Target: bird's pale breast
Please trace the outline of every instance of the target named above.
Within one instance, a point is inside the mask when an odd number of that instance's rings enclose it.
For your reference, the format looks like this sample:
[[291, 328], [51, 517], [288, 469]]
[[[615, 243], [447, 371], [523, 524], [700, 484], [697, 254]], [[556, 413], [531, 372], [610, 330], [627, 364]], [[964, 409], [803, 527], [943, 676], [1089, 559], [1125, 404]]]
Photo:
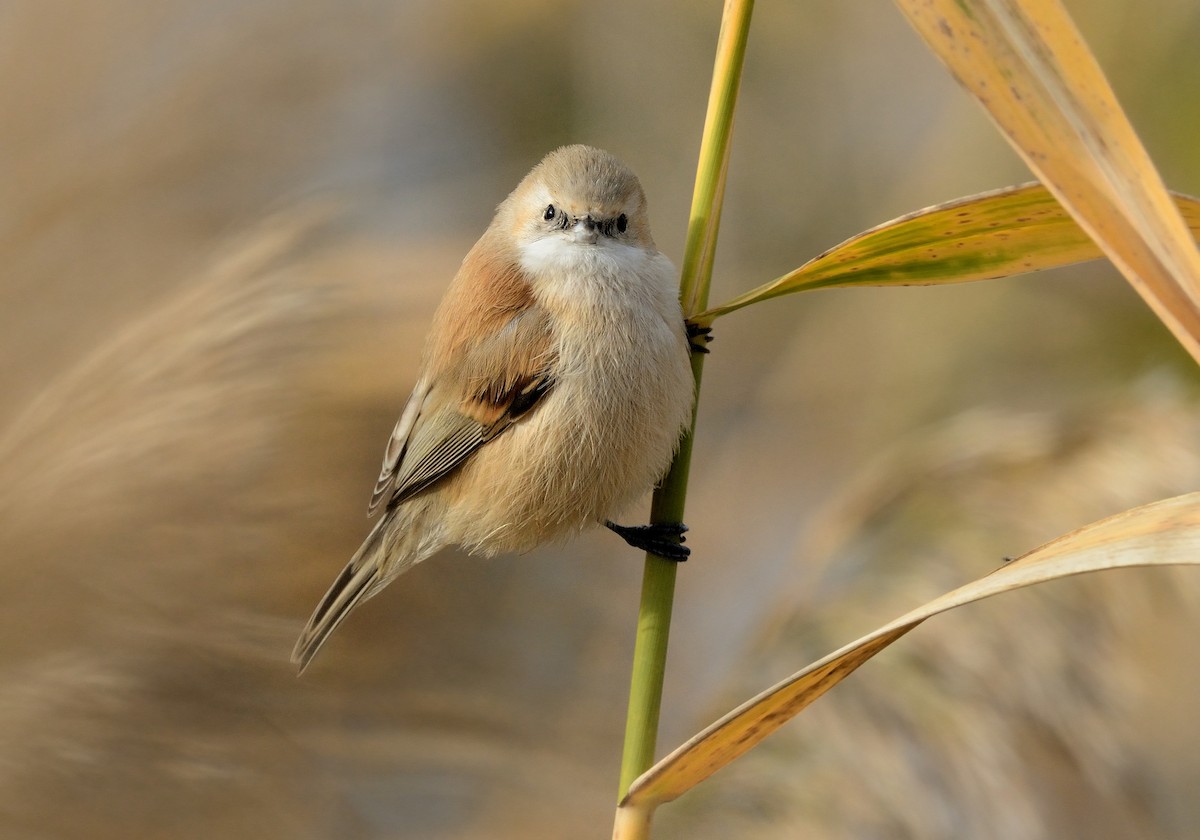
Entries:
[[554, 388], [537, 411], [484, 448], [463, 469], [455, 502], [452, 540], [488, 554], [522, 550], [613, 516], [653, 486], [666, 470], [691, 411], [694, 388], [672, 264], [661, 255], [640, 250], [608, 261], [592, 247], [579, 267], [537, 287], [540, 301], [553, 316], [557, 357]]

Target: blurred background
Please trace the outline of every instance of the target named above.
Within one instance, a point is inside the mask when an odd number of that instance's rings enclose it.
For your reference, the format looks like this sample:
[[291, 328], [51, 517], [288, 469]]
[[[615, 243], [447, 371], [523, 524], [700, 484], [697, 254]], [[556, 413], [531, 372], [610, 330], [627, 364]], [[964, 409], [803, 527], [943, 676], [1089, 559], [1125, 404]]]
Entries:
[[[0, 5], [0, 576], [0, 835], [24, 838], [410, 838], [607, 837], [614, 803], [641, 559], [606, 531], [524, 556], [485, 561], [447, 553], [417, 568], [352, 617], [301, 680], [286, 659], [304, 618], [369, 528], [363, 514], [386, 437], [409, 390], [432, 307], [497, 204], [546, 150], [570, 141], [607, 147], [642, 176], [660, 249], [679, 260], [721, 4], [255, 0], [228, 2], [21, 0]], [[688, 514], [694, 557], [681, 571], [660, 745], [665, 752], [727, 709], [848, 640], [1058, 534], [1131, 506], [1200, 487], [1196, 369], [1109, 265], [1091, 265], [966, 287], [831, 291], [773, 301], [721, 319], [705, 374]], [[749, 756], [658, 815], [657, 835], [694, 838], [1196, 837], [1200, 579], [1193, 572], [1115, 572], [1009, 596], [929, 622]], [[889, 3], [761, 3], [754, 14], [712, 302], [777, 276], [859, 230], [920, 207], [1030, 178], [976, 106], [958, 90]], [[1068, 2], [1171, 187], [1200, 194], [1200, 7], [1190, 0]]]

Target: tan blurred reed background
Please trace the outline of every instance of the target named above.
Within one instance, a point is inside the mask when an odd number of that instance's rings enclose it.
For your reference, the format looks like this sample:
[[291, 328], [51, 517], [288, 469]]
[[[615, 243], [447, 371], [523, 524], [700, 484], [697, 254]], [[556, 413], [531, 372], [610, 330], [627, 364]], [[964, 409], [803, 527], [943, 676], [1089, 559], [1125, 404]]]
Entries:
[[[679, 259], [720, 3], [224, 2], [18, 0], [0, 7], [0, 722], [0, 836], [18, 838], [566, 838], [607, 836], [615, 790], [640, 559], [608, 534], [490, 563], [446, 554], [412, 572], [350, 621], [301, 681], [286, 657], [303, 618], [368, 528], [363, 512], [384, 439], [407, 392], [431, 307], [495, 205], [542, 153], [562, 142], [592, 142], [622, 155], [643, 177], [660, 248]], [[842, 291], [772, 302], [719, 321], [704, 391], [689, 510], [694, 558], [682, 571], [661, 745], [669, 748], [730, 706], [851, 638], [1061, 532], [1122, 508], [1200, 487], [1196, 371], [1110, 267], [1098, 264], [1008, 282], [936, 289]], [[821, 702], [762, 750], [659, 814], [659, 835], [679, 838], [891, 838], [1194, 837], [1200, 830], [1196, 639], [1200, 583], [1194, 573], [1114, 574], [1057, 585], [933, 621]], [[761, 3], [756, 13], [733, 156], [715, 299], [773, 277], [858, 230], [918, 207], [1029, 177], [887, 3]], [[1200, 9], [1190, 0], [1070, 3], [1172, 187], [1200, 194]]]

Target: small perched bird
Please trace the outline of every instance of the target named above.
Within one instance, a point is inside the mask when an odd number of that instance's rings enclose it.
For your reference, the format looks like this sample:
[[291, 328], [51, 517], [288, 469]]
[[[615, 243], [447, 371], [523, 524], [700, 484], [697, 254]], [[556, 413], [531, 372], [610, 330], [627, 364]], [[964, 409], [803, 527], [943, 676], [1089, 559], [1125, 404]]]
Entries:
[[679, 304], [675, 270], [651, 238], [644, 193], [636, 175], [610, 153], [574, 144], [549, 153], [499, 206], [489, 227], [467, 255], [435, 314], [417, 383], [391, 435], [368, 512], [384, 514], [317, 607], [291, 655], [302, 671], [347, 614], [407, 569], [448, 545], [476, 554], [522, 552], [595, 523], [605, 524], [634, 546], [678, 561], [686, 558], [681, 526], [619, 526], [609, 519], [661, 479], [690, 420], [695, 392], [688, 353], [692, 347]]

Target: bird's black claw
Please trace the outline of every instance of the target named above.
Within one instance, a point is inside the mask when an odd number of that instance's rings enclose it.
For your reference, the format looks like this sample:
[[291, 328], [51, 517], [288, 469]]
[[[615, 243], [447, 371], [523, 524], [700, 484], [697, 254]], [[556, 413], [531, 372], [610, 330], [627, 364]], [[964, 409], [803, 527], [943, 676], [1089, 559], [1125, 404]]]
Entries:
[[623, 526], [609, 521], [604, 524], [624, 539], [630, 546], [666, 559], [681, 562], [686, 561], [691, 550], [681, 544], [685, 541], [684, 533], [689, 529], [683, 523], [664, 523], [635, 526]]
[[690, 321], [685, 321], [685, 325], [688, 339], [691, 351], [697, 353], [709, 353], [710, 351], [706, 345], [712, 341], [712, 326], [702, 326]]

